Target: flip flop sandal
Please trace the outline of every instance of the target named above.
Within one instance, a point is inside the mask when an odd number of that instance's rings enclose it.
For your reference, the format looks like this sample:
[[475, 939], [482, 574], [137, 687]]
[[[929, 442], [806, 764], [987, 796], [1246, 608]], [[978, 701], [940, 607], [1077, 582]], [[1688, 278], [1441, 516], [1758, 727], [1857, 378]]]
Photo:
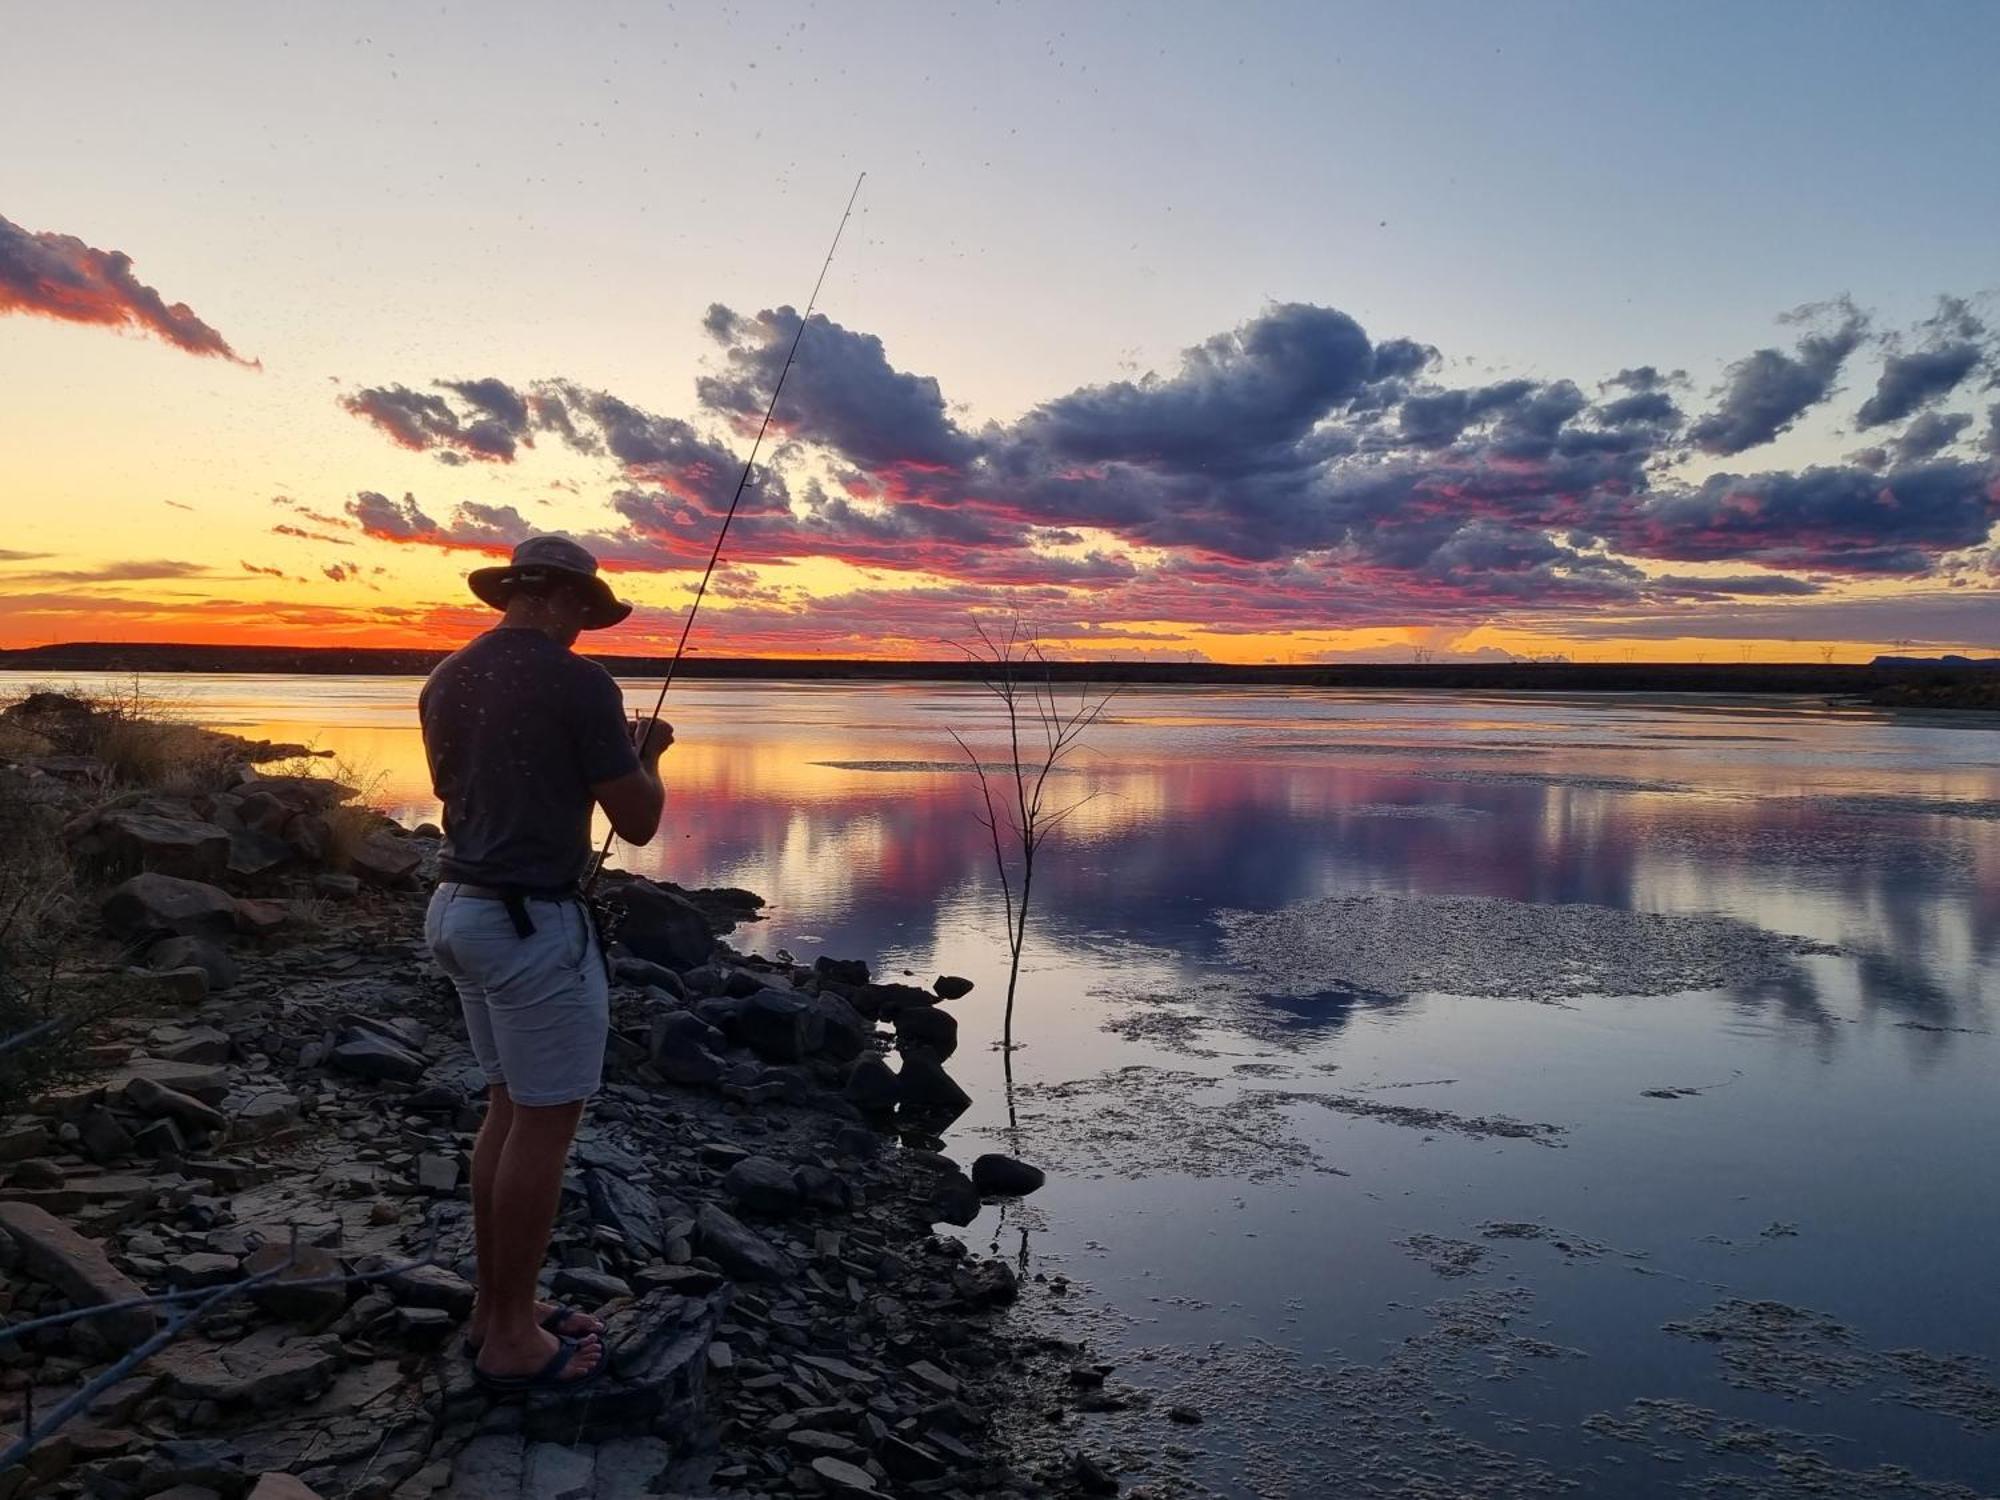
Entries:
[[[584, 1338], [601, 1335], [604, 1330], [601, 1320], [568, 1305], [559, 1303], [540, 1321], [539, 1327], [560, 1337]], [[591, 1317], [599, 1326], [574, 1335], [565, 1334], [563, 1328], [572, 1318]], [[462, 1350], [468, 1358], [475, 1357], [484, 1341], [468, 1337], [462, 1341]]]
[[582, 1340], [559, 1336], [557, 1350], [539, 1371], [524, 1375], [497, 1375], [480, 1370], [475, 1364], [473, 1371], [474, 1381], [490, 1394], [503, 1395], [575, 1389], [588, 1385], [604, 1374], [608, 1364], [608, 1352], [585, 1374], [565, 1377], [563, 1372], [582, 1346]]

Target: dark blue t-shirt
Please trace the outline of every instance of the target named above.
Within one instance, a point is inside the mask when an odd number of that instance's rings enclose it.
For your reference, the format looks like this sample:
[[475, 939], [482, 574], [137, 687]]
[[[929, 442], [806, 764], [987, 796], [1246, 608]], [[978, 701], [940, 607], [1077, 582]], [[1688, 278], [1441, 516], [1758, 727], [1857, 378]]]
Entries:
[[442, 801], [445, 838], [439, 867], [443, 879], [486, 885], [559, 888], [580, 880], [590, 857], [591, 785], [614, 779], [639, 768], [619, 689], [609, 673], [534, 629], [494, 628], [450, 656], [432, 671], [418, 700], [424, 742], [435, 791]]

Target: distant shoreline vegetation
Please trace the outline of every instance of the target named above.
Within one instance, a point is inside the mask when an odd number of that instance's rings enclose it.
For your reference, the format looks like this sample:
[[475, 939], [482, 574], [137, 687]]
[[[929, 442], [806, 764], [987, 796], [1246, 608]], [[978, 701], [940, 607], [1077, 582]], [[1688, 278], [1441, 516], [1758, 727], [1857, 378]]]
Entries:
[[[1365, 689], [1786, 694], [1817, 694], [1860, 698], [1895, 706], [2000, 709], [2000, 657], [1977, 659], [1879, 658], [1871, 664], [1481, 662], [1477, 663], [1322, 663], [1279, 665], [1107, 660], [1051, 661], [1048, 669], [1058, 681], [1177, 686], [1292, 686]], [[88, 642], [0, 651], [0, 671], [180, 674], [425, 675], [446, 651], [335, 647], [278, 647]], [[977, 665], [969, 662], [815, 658], [733, 658], [692, 656], [682, 661], [677, 674], [686, 678], [779, 681], [977, 681]], [[657, 677], [668, 664], [663, 656], [596, 655], [592, 658], [623, 678]]]

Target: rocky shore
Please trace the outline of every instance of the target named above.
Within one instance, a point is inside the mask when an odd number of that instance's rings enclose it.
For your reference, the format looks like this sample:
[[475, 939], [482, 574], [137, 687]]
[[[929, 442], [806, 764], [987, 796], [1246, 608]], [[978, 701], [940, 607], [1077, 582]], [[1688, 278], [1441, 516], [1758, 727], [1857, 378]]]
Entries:
[[1065, 1490], [1102, 1479], [1087, 1462], [1016, 1473], [999, 1437], [1063, 1349], [1009, 1326], [1017, 1272], [935, 1229], [972, 1222], [984, 1199], [1035, 1190], [1040, 1172], [997, 1155], [960, 1168], [935, 1138], [970, 1102], [948, 1073], [964, 980], [883, 981], [861, 961], [776, 962], [738, 953], [725, 938], [762, 905], [754, 895], [617, 879], [612, 1035], [606, 1085], [581, 1129], [548, 1268], [548, 1294], [606, 1319], [611, 1374], [586, 1390], [497, 1403], [474, 1387], [459, 1331], [473, 1300], [467, 1164], [484, 1099], [450, 992], [419, 936], [438, 837], [365, 812], [332, 780], [227, 762], [152, 786], [124, 786], [55, 729], [89, 722], [47, 702], [1, 714], [0, 787], [16, 851], [51, 836], [67, 855], [74, 899], [50, 921], [62, 948], [46, 983], [13, 954], [5, 970], [14, 1035], [51, 992], [86, 986], [119, 1002], [80, 1023], [53, 1085], [24, 1074], [25, 1045], [0, 1055], [0, 1451], [81, 1395], [80, 1411], [0, 1473], [0, 1500], [29, 1495], [233, 1500], [680, 1495], [978, 1496]]

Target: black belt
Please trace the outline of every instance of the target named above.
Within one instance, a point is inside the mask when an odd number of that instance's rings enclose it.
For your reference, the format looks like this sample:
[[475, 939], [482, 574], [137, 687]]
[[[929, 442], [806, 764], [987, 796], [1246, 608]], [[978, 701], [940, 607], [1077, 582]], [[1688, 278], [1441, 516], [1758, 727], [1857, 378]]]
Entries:
[[473, 899], [499, 901], [503, 904], [520, 938], [532, 936], [536, 929], [525, 904], [530, 900], [565, 901], [581, 900], [580, 893], [574, 885], [561, 887], [491, 886], [462, 882], [452, 882], [456, 887], [456, 894]]

